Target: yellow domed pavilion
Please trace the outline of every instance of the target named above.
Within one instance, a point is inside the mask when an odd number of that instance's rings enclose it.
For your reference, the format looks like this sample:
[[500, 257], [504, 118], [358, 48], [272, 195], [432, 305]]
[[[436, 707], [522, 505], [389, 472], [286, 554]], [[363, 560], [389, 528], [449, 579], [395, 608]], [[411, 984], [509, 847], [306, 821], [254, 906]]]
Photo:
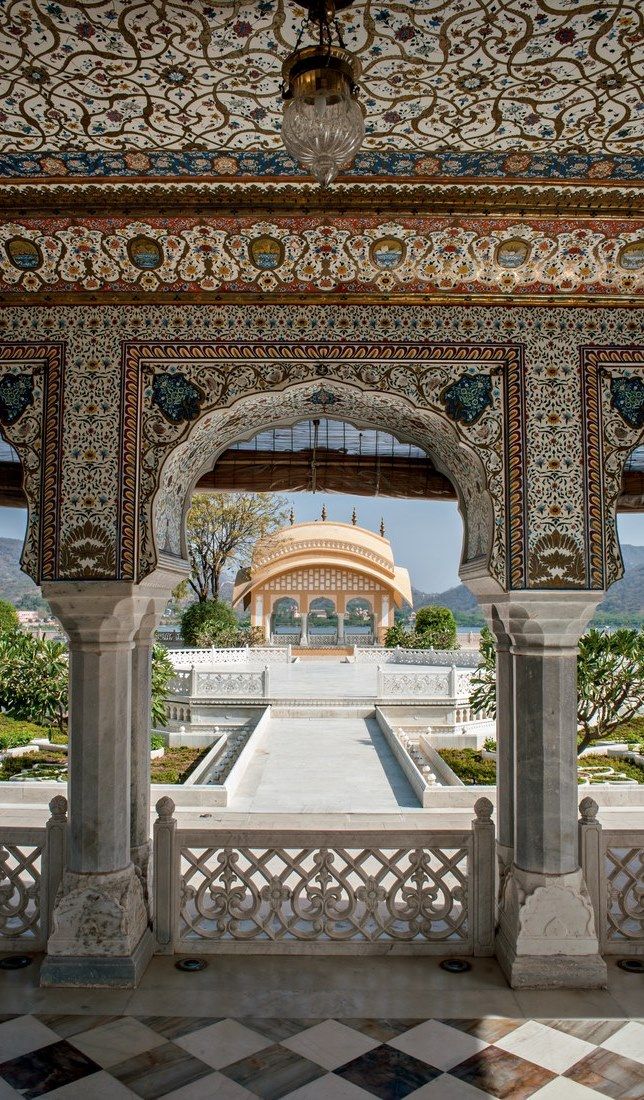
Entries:
[[314, 601], [331, 601], [337, 618], [337, 644], [345, 641], [344, 620], [348, 603], [357, 599], [371, 607], [376, 640], [383, 642], [385, 632], [394, 623], [394, 608], [413, 601], [408, 571], [396, 565], [390, 542], [384, 537], [358, 525], [327, 521], [323, 519], [284, 527], [256, 544], [250, 569], [239, 573], [233, 595], [233, 604], [250, 608], [251, 626], [263, 628], [267, 642], [271, 640], [273, 612], [276, 604], [286, 599], [294, 601], [299, 613], [300, 645], [308, 645], [308, 615]]

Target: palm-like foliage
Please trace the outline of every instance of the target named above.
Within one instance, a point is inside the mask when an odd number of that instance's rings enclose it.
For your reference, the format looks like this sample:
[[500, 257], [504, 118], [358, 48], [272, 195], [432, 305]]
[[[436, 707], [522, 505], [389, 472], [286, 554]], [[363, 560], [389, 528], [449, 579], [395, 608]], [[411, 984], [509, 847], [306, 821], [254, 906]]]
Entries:
[[153, 727], [165, 726], [167, 722], [167, 710], [165, 700], [167, 696], [168, 686], [174, 675], [174, 668], [167, 651], [162, 645], [155, 644], [152, 653], [151, 688], [151, 715]]
[[32, 721], [42, 725], [56, 725], [62, 730], [66, 720], [68, 705], [68, 660], [66, 646], [61, 643], [35, 637], [15, 629], [0, 636], [0, 706], [14, 718]]
[[[589, 630], [580, 640], [577, 667], [578, 701], [578, 752], [582, 751], [595, 741], [612, 733], [618, 726], [634, 717], [644, 707], [644, 630], [622, 628], [610, 633], [596, 629]], [[485, 627], [481, 634], [480, 663], [472, 677], [471, 706], [475, 711], [480, 710], [496, 715], [496, 663], [494, 637]]]

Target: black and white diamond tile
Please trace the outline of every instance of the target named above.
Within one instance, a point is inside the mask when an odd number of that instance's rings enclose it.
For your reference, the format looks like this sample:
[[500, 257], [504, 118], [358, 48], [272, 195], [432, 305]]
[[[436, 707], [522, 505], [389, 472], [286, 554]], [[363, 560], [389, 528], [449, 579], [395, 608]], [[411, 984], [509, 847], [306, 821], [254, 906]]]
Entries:
[[603, 1097], [644, 1100], [644, 1020], [559, 1019], [527, 1020], [492, 1017], [477, 1019], [297, 1019], [149, 1016], [46, 1015], [5, 1016], [0, 1022], [0, 1099], [47, 1097], [51, 1100], [121, 1100], [138, 1097], [148, 1100], [361, 1100], [482, 1100], [486, 1097], [513, 1100], [599, 1100]]

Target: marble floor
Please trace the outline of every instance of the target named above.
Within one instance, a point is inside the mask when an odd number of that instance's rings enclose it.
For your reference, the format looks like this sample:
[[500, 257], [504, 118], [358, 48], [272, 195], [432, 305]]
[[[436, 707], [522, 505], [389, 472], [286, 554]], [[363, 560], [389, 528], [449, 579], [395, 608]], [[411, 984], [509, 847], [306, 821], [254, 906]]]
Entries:
[[230, 812], [277, 813], [389, 812], [418, 809], [420, 804], [374, 718], [319, 718], [296, 717], [292, 718], [272, 718], [265, 739], [256, 752], [237, 790], [230, 800], [228, 808]]
[[192, 975], [176, 971], [173, 958], [155, 957], [137, 991], [45, 990], [38, 988], [38, 959], [25, 971], [0, 973], [0, 1098], [48, 1096], [80, 1100], [163, 1097], [169, 1100], [349, 1100], [379, 1096], [382, 1100], [474, 1100], [485, 1097], [578, 1100], [606, 1097], [640, 1100], [644, 1097], [644, 978], [623, 973], [610, 961], [608, 990], [589, 993], [510, 991], [493, 959], [473, 959], [471, 972], [455, 976], [440, 969], [437, 958], [312, 957], [211, 957], [207, 970]]

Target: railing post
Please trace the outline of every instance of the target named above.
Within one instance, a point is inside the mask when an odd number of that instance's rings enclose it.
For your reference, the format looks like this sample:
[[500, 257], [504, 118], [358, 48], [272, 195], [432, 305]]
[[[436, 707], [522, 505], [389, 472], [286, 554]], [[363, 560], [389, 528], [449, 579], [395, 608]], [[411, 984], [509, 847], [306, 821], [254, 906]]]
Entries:
[[598, 805], [592, 797], [584, 797], [579, 804], [580, 817], [578, 824], [579, 848], [579, 857], [583, 875], [593, 908], [600, 953], [604, 949], [606, 922], [605, 916], [607, 903], [606, 892], [607, 888], [603, 852], [602, 826], [597, 819]]
[[384, 682], [383, 669], [381, 665], [377, 665], [377, 698], [381, 699], [384, 698]]
[[495, 879], [496, 874], [495, 829], [492, 819], [493, 803], [486, 797], [480, 797], [474, 805], [475, 817], [472, 823], [473, 840], [472, 863], [470, 879], [471, 915], [473, 939], [473, 955], [478, 956], [492, 955], [494, 950], [496, 890]]
[[193, 664], [190, 669], [190, 695], [193, 699], [196, 695], [196, 681], [197, 677], [196, 666]]
[[178, 923], [178, 908], [180, 865], [180, 855], [176, 839], [177, 822], [173, 816], [175, 808], [173, 800], [168, 797], [162, 797], [156, 804], [157, 817], [153, 829], [154, 872], [153, 881], [153, 900], [154, 904], [153, 925], [157, 944], [156, 953], [173, 955]]
[[268, 664], [264, 666], [264, 681], [263, 685], [264, 689], [264, 698], [268, 698], [270, 693], [270, 672]]
[[42, 868], [43, 896], [41, 903], [41, 919], [43, 938], [46, 945], [51, 930], [53, 909], [65, 866], [67, 827], [67, 799], [61, 795], [57, 795], [48, 803], [51, 815], [46, 824], [45, 849]]

